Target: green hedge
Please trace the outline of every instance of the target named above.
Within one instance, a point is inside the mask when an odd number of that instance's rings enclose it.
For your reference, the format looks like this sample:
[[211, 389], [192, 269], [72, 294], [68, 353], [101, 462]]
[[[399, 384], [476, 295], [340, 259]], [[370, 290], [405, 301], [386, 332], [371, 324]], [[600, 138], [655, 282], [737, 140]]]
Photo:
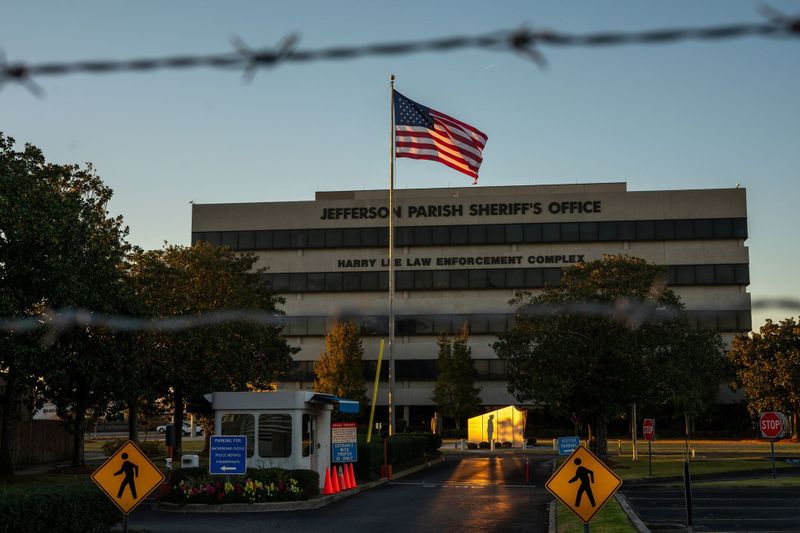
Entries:
[[[427, 454], [435, 453], [441, 445], [441, 438], [428, 432], [418, 434], [399, 434], [388, 438], [387, 445], [387, 461], [395, 468], [424, 460]], [[383, 439], [377, 438], [372, 443], [358, 442], [358, 461], [355, 466], [355, 473], [358, 478], [372, 481], [378, 479], [380, 474], [380, 467], [383, 463]]]
[[[166, 450], [161, 441], [142, 441], [136, 443], [140, 450], [149, 457], [162, 458], [166, 456]], [[102, 450], [106, 456], [110, 456], [114, 453], [126, 443], [129, 439], [118, 439], [105, 442], [102, 446]]]
[[0, 533], [36, 533], [45, 531], [72, 532], [107, 532], [122, 519], [122, 514], [101, 490], [91, 482], [77, 484], [44, 486], [26, 486], [0, 487]]
[[409, 433], [405, 435], [414, 436], [420, 436], [424, 437], [428, 440], [428, 444], [427, 451], [432, 454], [437, 452], [442, 445], [442, 437], [438, 435], [428, 432], [423, 432], [421, 433]]
[[373, 481], [379, 479], [380, 466], [383, 462], [383, 446], [381, 438], [378, 438], [371, 443], [361, 442], [357, 443], [357, 450], [358, 460], [355, 466], [355, 474], [358, 479]]

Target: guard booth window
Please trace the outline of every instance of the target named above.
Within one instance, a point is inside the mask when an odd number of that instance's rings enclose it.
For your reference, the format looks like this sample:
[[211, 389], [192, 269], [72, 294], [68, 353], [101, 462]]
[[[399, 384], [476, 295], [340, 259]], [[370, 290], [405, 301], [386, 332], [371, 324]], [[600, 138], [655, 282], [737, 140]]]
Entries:
[[302, 456], [307, 457], [314, 453], [312, 446], [313, 441], [312, 436], [311, 418], [309, 414], [302, 414]]
[[259, 457], [270, 457], [283, 458], [291, 456], [292, 427], [291, 416], [286, 414], [260, 414], [258, 424], [258, 445]]
[[247, 457], [252, 457], [254, 453], [255, 419], [254, 415], [248, 414], [227, 414], [222, 416], [222, 435], [242, 435], [246, 436], [247, 444]]

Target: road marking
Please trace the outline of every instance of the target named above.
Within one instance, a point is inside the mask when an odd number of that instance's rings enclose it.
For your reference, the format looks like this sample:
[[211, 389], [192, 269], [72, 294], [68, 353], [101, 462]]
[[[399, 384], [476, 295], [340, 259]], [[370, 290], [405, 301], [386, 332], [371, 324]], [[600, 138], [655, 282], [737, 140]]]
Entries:
[[389, 485], [398, 485], [421, 486], [425, 488], [491, 488], [495, 487], [500, 488], [535, 488], [535, 485], [491, 483], [479, 483], [469, 482], [449, 481], [440, 483], [422, 482], [413, 482], [391, 481]]

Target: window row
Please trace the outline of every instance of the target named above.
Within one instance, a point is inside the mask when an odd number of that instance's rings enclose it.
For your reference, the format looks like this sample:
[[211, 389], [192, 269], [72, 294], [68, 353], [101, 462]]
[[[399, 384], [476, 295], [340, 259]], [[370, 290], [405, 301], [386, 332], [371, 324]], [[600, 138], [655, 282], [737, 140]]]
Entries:
[[[536, 289], [560, 284], [562, 268], [546, 268], [475, 269], [433, 270], [410, 270], [396, 271], [396, 290], [512, 289]], [[272, 290], [279, 293], [315, 292], [343, 292], [388, 291], [388, 271], [367, 271], [361, 272], [272, 273], [264, 274], [263, 279]], [[696, 285], [748, 285], [749, 281], [749, 264], [717, 264], [713, 265], [678, 265], [665, 267], [667, 284], [671, 286]]]
[[[715, 219], [694, 219], [582, 222], [433, 226], [396, 226], [395, 246], [426, 246], [571, 242], [679, 240], [706, 239], [747, 239], [747, 218], [719, 218]], [[388, 227], [367, 227], [359, 228], [224, 231], [192, 232], [192, 242], [205, 241], [215, 245], [224, 245], [237, 250], [381, 247], [388, 247]]]
[[[431, 315], [397, 316], [395, 320], [395, 336], [435, 336], [441, 334], [453, 335], [459, 333], [466, 324], [469, 334], [482, 334], [493, 335], [507, 331], [513, 327], [514, 314], [493, 314]], [[722, 332], [743, 332], [750, 331], [752, 326], [750, 310], [710, 310], [708, 311], [685, 311], [686, 317], [694, 328], [704, 330], [714, 330]], [[282, 317], [284, 328], [283, 333], [288, 336], [304, 337], [309, 336], [324, 336], [340, 319], [325, 317]], [[362, 336], [388, 336], [388, 316], [361, 316], [345, 319], [355, 321]]]
[[[395, 360], [395, 379], [401, 381], [429, 381], [436, 380], [438, 376], [437, 361], [427, 359], [423, 360]], [[506, 362], [498, 359], [473, 359], [475, 378], [482, 380], [507, 380]], [[281, 381], [313, 381], [316, 376], [314, 369], [315, 361], [294, 361], [289, 374], [284, 377]], [[377, 363], [376, 361], [363, 361], [363, 373], [365, 381], [374, 380]], [[381, 380], [388, 380], [388, 365], [384, 363], [381, 367]]]

